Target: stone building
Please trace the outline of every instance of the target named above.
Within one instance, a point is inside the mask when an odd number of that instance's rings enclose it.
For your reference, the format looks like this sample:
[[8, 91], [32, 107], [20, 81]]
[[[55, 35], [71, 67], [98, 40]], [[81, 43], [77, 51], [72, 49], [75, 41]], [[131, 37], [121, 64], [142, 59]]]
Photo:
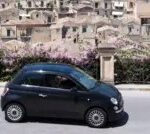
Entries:
[[55, 21], [56, 13], [55, 15], [54, 8], [54, 1], [52, 0], [19, 0], [16, 2], [16, 6], [19, 10], [19, 19], [21, 20], [22, 18], [35, 19], [33, 20], [40, 19], [45, 20], [45, 23], [50, 23]]
[[[22, 30], [19, 29], [25, 29], [26, 33], [33, 35], [34, 28], [41, 35], [37, 40], [32, 35], [28, 41], [35, 42], [42, 41], [42, 37], [44, 42], [48, 41], [63, 40], [71, 40], [75, 42], [78, 41], [87, 41], [94, 42], [95, 38], [96, 38], [97, 34], [97, 29], [106, 26], [114, 28], [117, 28], [120, 33], [129, 37], [134, 40], [137, 40], [149, 44], [150, 40], [150, 11], [149, 13], [150, 1], [148, 0], [0, 0], [0, 24], [1, 30], [0, 35], [3, 41], [11, 40], [12, 39], [23, 40], [25, 37], [20, 38], [20, 34], [17, 32]], [[112, 34], [112, 36], [115, 36], [116, 32], [110, 32], [111, 30], [109, 29], [105, 31]], [[44, 30], [48, 32], [48, 36], [44, 34]], [[102, 34], [100, 31], [98, 34]], [[46, 39], [43, 37], [46, 36]]]
[[57, 15], [55, 11], [54, 13], [53, 3], [55, 1], [49, 0], [17, 0], [17, 1], [15, 4], [16, 7], [12, 9], [14, 9], [18, 11], [15, 19], [9, 19], [1, 24], [1, 40], [5, 42], [14, 39], [19, 40], [25, 42], [32, 43], [43, 42], [47, 42], [51, 41], [51, 35], [50, 26], [55, 23], [56, 19], [57, 21]]
[[[99, 22], [92, 22], [91, 18], [90, 17], [82, 18], [79, 17], [75, 18], [70, 18], [60, 19], [59, 22], [52, 26], [51, 27], [50, 29], [54, 31], [53, 32], [52, 37], [53, 41], [58, 40], [70, 40], [75, 43], [79, 42], [83, 42], [85, 41], [90, 42], [94, 42], [95, 44], [94, 40], [95, 42], [95, 36], [96, 32], [95, 27], [96, 29], [95, 24]], [[56, 34], [58, 35], [55, 35]]]
[[32, 44], [40, 42], [47, 42], [51, 40], [51, 35], [50, 31], [49, 24], [42, 23], [44, 22], [40, 20], [36, 21], [32, 20], [27, 19], [29, 20], [11, 20], [6, 23], [1, 25], [2, 34], [1, 37], [2, 41], [6, 42], [12, 40], [16, 39], [17, 40], [28, 43], [30, 42]]
[[137, 15], [140, 20], [141, 26], [141, 33], [144, 43], [146, 43], [150, 44], [150, 8], [149, 10], [150, 6], [150, 0], [137, 0]]
[[18, 16], [18, 11], [15, 7], [15, 0], [1, 0], [0, 3], [0, 24], [11, 19], [16, 19], [16, 16]]
[[16, 4], [17, 8], [26, 10], [28, 12], [32, 10], [38, 10], [36, 9], [41, 10], [52, 10], [54, 6], [53, 6], [55, 1], [53, 0], [17, 0]]

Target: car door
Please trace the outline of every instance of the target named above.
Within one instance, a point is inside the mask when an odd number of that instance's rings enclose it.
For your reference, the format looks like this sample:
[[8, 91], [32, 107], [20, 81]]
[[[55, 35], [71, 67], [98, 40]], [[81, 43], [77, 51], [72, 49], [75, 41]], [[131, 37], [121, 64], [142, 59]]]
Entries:
[[[45, 96], [43, 95], [47, 96], [43, 100], [45, 105], [44, 110], [44, 112], [46, 116], [61, 117], [71, 117], [75, 118], [80, 116], [80, 109], [84, 107], [87, 95], [87, 94], [86, 90], [81, 96], [81, 93], [76, 91], [80, 88], [76, 83], [66, 76], [58, 74], [46, 74], [45, 77], [45, 87], [43, 87], [45, 94], [42, 95]], [[79, 100], [84, 100], [80, 102]]]
[[26, 108], [28, 114], [32, 116], [42, 116], [43, 111], [44, 113], [43, 107], [44, 103], [43, 101], [43, 97], [40, 96], [40, 95], [43, 91], [43, 87], [42, 89], [44, 82], [44, 74], [37, 72], [29, 72], [25, 73], [22, 80], [21, 81], [20, 86], [17, 86], [21, 89], [18, 89], [22, 92], [20, 92], [22, 97], [21, 99]]

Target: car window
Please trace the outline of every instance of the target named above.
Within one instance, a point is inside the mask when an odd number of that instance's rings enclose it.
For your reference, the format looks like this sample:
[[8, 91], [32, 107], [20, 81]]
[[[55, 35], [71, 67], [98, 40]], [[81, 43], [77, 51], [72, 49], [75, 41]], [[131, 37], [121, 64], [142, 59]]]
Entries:
[[77, 86], [76, 85], [72, 80], [71, 80], [66, 77], [60, 75], [46, 74], [45, 79], [45, 85], [43, 86], [56, 88], [65, 89], [71, 89]]
[[21, 84], [30, 85], [39, 86], [43, 86], [44, 81], [43, 83], [44, 79], [44, 75], [39, 73], [29, 73], [25, 75]]
[[70, 73], [71, 77], [72, 77], [80, 83], [85, 87], [90, 90], [90, 89], [94, 88], [97, 82], [98, 81], [83, 71], [77, 68]]

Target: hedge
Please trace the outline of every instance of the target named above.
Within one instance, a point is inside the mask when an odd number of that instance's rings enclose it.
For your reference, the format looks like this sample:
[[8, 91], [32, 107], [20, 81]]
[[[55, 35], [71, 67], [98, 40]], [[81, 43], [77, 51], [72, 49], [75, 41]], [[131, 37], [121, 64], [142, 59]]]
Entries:
[[135, 59], [120, 59], [116, 57], [115, 68], [115, 82], [118, 83], [150, 83], [150, 59], [145, 59], [141, 60]]
[[[31, 57], [17, 58], [15, 59], [13, 64], [12, 65], [6, 64], [5, 65], [2, 59], [0, 61], [0, 81], [7, 81], [11, 79], [16, 73], [19, 69], [21, 69], [24, 65], [34, 63], [44, 62], [57, 63], [65, 63], [73, 65], [78, 67], [82, 69], [99, 80], [100, 76], [100, 66], [99, 59], [95, 59], [95, 55], [91, 53], [92, 54], [89, 54], [87, 59], [83, 59], [83, 61], [79, 63], [75, 63], [70, 59], [64, 58], [66, 57], [60, 58], [52, 59], [41, 57]], [[150, 59], [141, 60], [125, 59], [120, 59], [117, 57], [116, 56], [115, 69], [115, 82], [118, 83], [150, 83]]]
[[82, 69], [91, 75], [98, 79], [99, 79], [99, 69], [100, 63], [99, 65], [99, 60], [95, 59], [94, 55], [90, 54], [88, 56], [90, 60], [90, 63], [87, 59], [83, 59], [83, 62], [80, 62], [76, 63], [71, 60], [73, 59], [64, 58], [66, 57], [52, 59], [41, 57], [29, 57], [19, 58], [19, 57], [15, 59], [14, 60], [13, 64], [9, 65], [11, 64], [6, 64], [2, 62], [2, 60], [1, 59], [0, 66], [0, 81], [7, 81], [11, 80], [18, 71], [19, 70], [25, 65], [29, 64], [38, 63], [59, 63], [68, 64], [78, 67]]

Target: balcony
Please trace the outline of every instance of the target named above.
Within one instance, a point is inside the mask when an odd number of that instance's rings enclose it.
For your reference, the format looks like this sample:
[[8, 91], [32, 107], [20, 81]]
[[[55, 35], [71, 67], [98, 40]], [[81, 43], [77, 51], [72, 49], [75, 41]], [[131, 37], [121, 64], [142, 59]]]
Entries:
[[122, 11], [112, 11], [112, 15], [115, 16], [123, 16], [124, 12]]
[[[113, 2], [112, 8], [112, 12], [116, 12], [113, 14], [118, 14], [121, 15], [119, 14], [123, 15], [122, 14], [124, 11], [124, 2]], [[118, 12], [120, 13], [115, 13]], [[121, 13], [121, 12], [122, 12], [122, 13]]]
[[21, 9], [29, 11], [34, 10], [46, 10], [53, 11], [53, 5], [48, 3], [47, 5], [42, 5], [36, 6], [38, 5], [30, 6], [32, 5], [28, 6], [23, 6], [22, 4], [18, 4], [18, 9]]

